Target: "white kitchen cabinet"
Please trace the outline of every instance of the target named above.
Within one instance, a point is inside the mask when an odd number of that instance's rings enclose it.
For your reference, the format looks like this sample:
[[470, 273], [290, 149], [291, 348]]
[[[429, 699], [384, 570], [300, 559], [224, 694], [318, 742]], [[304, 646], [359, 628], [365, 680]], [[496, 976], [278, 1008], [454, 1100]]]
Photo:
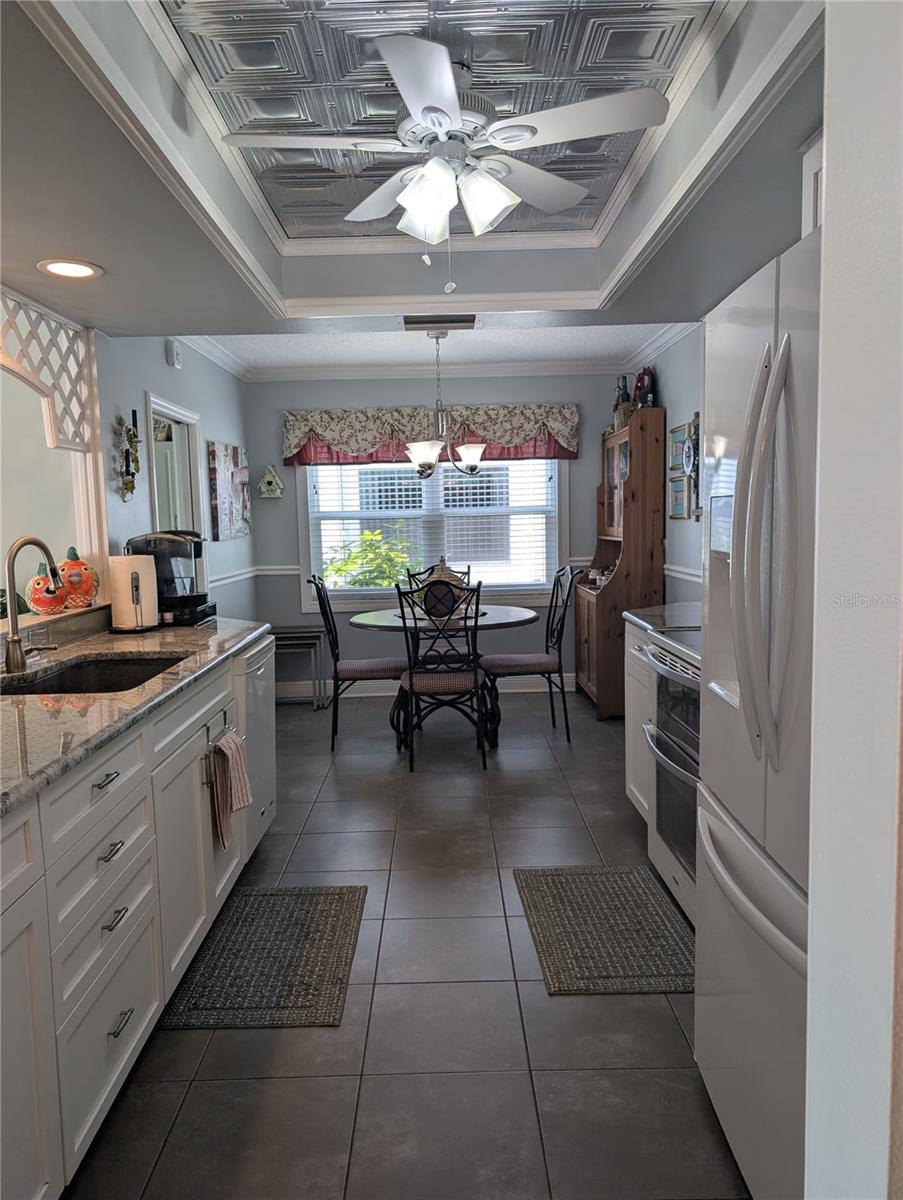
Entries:
[[644, 736], [643, 725], [655, 723], [656, 691], [655, 677], [643, 654], [645, 640], [641, 632], [628, 622], [625, 637], [625, 755], [626, 793], [639, 813], [648, 821], [654, 795], [655, 781], [655, 765]]
[[151, 774], [156, 829], [165, 994], [168, 999], [195, 953], [212, 920], [206, 876], [206, 844], [209, 833], [209, 798], [205, 783], [207, 732], [202, 726], [181, 748]]
[[236, 825], [241, 832], [243, 861], [247, 862], [275, 817], [276, 807], [275, 734], [275, 638], [267, 636], [245, 653], [235, 657], [233, 668], [239, 733], [245, 737], [247, 768], [253, 799], [251, 806], [239, 815]]
[[2, 914], [2, 961], [0, 965], [2, 1068], [2, 1195], [5, 1200], [56, 1200], [63, 1188], [63, 1171], [55, 1033], [53, 1020], [47, 904], [43, 881], [38, 881]]

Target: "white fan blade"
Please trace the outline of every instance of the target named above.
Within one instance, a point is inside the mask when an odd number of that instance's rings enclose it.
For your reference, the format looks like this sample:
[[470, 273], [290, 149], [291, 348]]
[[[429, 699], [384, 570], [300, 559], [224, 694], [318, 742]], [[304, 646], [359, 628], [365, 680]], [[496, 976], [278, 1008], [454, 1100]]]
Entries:
[[486, 135], [490, 142], [508, 149], [518, 149], [571, 141], [660, 125], [667, 117], [669, 102], [655, 88], [643, 87], [498, 121], [488, 128]]
[[418, 152], [391, 138], [386, 139], [312, 134], [313, 135], [274, 134], [262, 132], [260, 133], [231, 133], [224, 136], [223, 142], [230, 145], [278, 149], [319, 149], [343, 151], [348, 150], [368, 151], [374, 153], [399, 153], [414, 154]]
[[388, 216], [398, 204], [398, 196], [408, 184], [413, 170], [420, 169], [410, 167], [397, 173], [378, 187], [356, 207], [344, 217], [345, 221], [370, 221]]
[[498, 177], [504, 185], [529, 204], [545, 213], [556, 213], [575, 206], [589, 193], [587, 189], [550, 172], [506, 155], [493, 154], [480, 156], [481, 167], [494, 163], [502, 163], [508, 172]]
[[460, 129], [462, 121], [457, 91], [449, 52], [443, 45], [409, 35], [397, 35], [376, 38], [376, 46], [388, 68], [411, 116], [418, 121], [422, 121], [437, 132], [443, 141], [449, 129]]

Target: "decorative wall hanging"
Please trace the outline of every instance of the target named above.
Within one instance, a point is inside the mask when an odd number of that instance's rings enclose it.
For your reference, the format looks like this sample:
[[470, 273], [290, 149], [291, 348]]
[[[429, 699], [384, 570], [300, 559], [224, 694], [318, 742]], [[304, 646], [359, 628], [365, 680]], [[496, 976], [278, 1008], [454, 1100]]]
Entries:
[[669, 471], [676, 472], [684, 470], [684, 445], [687, 439], [691, 435], [692, 429], [690, 421], [673, 427], [669, 431], [669, 440], [668, 461]]
[[138, 435], [137, 420], [137, 411], [133, 409], [131, 413], [131, 424], [127, 423], [121, 413], [117, 415], [114, 428], [116, 440], [116, 450], [118, 458], [118, 473], [120, 480], [120, 492], [123, 502], [132, 500], [135, 490], [135, 480], [141, 470], [139, 454], [140, 439]]
[[249, 471], [245, 448], [208, 440], [208, 461], [211, 497], [212, 539], [216, 541], [229, 540], [250, 535], [251, 523]]
[[700, 521], [703, 512], [699, 504], [699, 446], [700, 416], [699, 412], [695, 412], [692, 420], [689, 424], [689, 434], [683, 444], [682, 461], [682, 469], [689, 482], [690, 488], [690, 501], [693, 506], [692, 513], [695, 520]]
[[265, 471], [258, 481], [258, 487], [259, 495], [263, 498], [281, 498], [284, 490], [284, 484], [275, 469], [273, 465], [268, 465]]
[[689, 499], [690, 483], [686, 476], [668, 479], [668, 518], [673, 519], [687, 519], [691, 516]]
[[[429, 408], [413, 407], [284, 412], [283, 464], [289, 466], [384, 462], [407, 463], [406, 444], [431, 440], [433, 429], [433, 413]], [[579, 409], [577, 405], [451, 405], [445, 411], [449, 437], [453, 444], [476, 442], [485, 443], [484, 460], [543, 458], [573, 459], [578, 456]]]

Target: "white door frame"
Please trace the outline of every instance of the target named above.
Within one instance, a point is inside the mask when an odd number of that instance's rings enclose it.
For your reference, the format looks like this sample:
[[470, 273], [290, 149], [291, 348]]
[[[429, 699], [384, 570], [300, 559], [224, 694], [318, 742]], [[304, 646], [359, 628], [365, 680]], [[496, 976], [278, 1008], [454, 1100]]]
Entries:
[[[156, 493], [156, 479], [153, 448], [153, 420], [155, 415], [180, 422], [188, 428], [189, 475], [192, 525], [205, 539], [209, 539], [209, 513], [205, 498], [205, 486], [207, 479], [201, 447], [200, 428], [201, 414], [174, 404], [151, 392], [146, 390], [147, 465], [149, 474], [149, 487], [152, 525], [155, 530], [159, 528]], [[207, 590], [206, 555], [200, 559], [199, 584], [202, 590]]]

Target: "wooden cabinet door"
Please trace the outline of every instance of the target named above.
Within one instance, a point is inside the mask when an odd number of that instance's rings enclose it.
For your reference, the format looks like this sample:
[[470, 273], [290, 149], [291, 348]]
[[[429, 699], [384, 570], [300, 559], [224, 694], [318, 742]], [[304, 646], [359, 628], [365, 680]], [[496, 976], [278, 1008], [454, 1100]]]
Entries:
[[625, 724], [625, 753], [626, 793], [639, 812], [647, 821], [651, 812], [655, 781], [655, 764], [646, 742], [643, 727], [644, 723], [654, 723], [656, 698], [655, 693], [656, 685], [652, 671], [645, 665], [634, 645], [641, 640], [632, 634], [633, 626], [627, 625], [625, 637], [625, 695], [624, 702]]
[[590, 595], [588, 598], [587, 612], [587, 689], [595, 700], [598, 684], [598, 664], [597, 607], [598, 595]]
[[208, 789], [205, 785], [205, 757], [207, 749], [207, 731], [202, 727], [185, 744], [152, 773], [157, 844], [165, 995], [168, 1000], [213, 920], [207, 879], [212, 851], [211, 840], [212, 822]]
[[2, 1068], [2, 1196], [14, 1200], [56, 1200], [63, 1188], [62, 1142], [60, 1124], [55, 1030], [53, 1015], [47, 904], [43, 881], [38, 881], [4, 912], [2, 920], [2, 946], [0, 972], [2, 995], [0, 1014]]

